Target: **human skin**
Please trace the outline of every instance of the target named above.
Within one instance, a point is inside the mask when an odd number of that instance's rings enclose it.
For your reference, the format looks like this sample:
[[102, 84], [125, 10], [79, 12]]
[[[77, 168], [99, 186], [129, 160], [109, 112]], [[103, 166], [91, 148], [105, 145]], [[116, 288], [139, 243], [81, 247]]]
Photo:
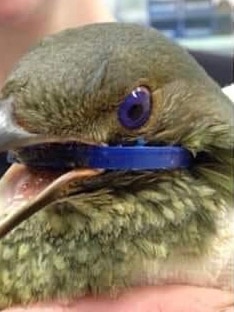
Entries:
[[3, 84], [5, 79], [16, 62], [27, 52], [30, 47], [38, 42], [42, 37], [62, 30], [68, 28], [76, 27], [82, 25], [97, 22], [107, 22], [114, 21], [114, 19], [106, 7], [102, 2], [102, 0], [68, 0], [1, 0], [0, 3], [0, 89]]
[[30, 14], [32, 14], [39, 9], [43, 2], [44, 6], [45, 4], [46, 0], [12, 0], [10, 1], [4, 0], [1, 1], [0, 10], [0, 16], [1, 26], [6, 25], [22, 23], [23, 21], [27, 19]]
[[52, 303], [25, 308], [15, 308], [2, 311], [4, 312], [84, 312], [89, 312], [93, 311], [98, 312], [106, 312], [110, 311], [115, 312], [186, 312], [229, 312], [234, 311], [233, 309], [234, 299], [233, 294], [219, 290], [195, 287], [174, 285], [174, 286], [155, 287], [135, 290], [127, 293], [121, 296], [116, 300], [104, 298], [95, 299], [93, 298], [84, 298], [70, 304]]

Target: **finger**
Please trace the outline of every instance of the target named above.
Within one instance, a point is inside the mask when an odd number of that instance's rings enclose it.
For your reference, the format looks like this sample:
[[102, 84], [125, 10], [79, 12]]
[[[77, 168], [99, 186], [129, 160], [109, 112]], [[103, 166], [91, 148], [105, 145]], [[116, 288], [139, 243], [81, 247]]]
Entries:
[[[168, 286], [165, 292], [164, 288], [158, 289], [158, 294], [161, 298], [161, 312], [185, 312], [189, 311], [196, 312], [220, 312], [224, 309], [229, 308], [229, 307], [233, 309], [234, 305], [234, 300], [232, 292], [227, 292], [216, 289], [212, 289], [199, 287], [183, 286]], [[234, 310], [230, 311], [234, 312]]]
[[209, 289], [197, 287], [185, 286], [163, 286], [161, 287], [150, 287], [132, 290], [122, 295], [117, 299], [103, 298], [96, 298], [86, 297], [69, 304], [53, 303], [29, 307], [25, 309], [21, 308], [16, 308], [3, 311], [4, 312], [88, 312], [92, 311], [99, 312], [146, 312], [211, 312], [233, 312], [233, 294], [215, 289]]

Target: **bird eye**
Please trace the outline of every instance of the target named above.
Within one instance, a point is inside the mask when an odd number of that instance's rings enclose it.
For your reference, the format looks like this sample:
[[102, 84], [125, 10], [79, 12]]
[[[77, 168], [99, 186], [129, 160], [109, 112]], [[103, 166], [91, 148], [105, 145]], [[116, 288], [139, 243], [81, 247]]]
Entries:
[[149, 90], [145, 87], [138, 87], [135, 89], [128, 95], [126, 97], [120, 105], [119, 107], [118, 114], [119, 120], [122, 125], [127, 128], [132, 129], [136, 129], [142, 126], [149, 118], [151, 110], [151, 95]]

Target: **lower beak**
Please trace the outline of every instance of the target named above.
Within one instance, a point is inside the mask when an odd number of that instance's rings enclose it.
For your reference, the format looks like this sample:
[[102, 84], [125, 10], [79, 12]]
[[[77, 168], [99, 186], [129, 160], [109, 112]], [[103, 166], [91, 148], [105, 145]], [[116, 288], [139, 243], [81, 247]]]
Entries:
[[[73, 170], [64, 174], [64, 172], [50, 172], [47, 170], [34, 170], [22, 164], [13, 164], [0, 181], [0, 238], [5, 235], [23, 221], [28, 218], [41, 209], [47, 206], [52, 202], [58, 200], [60, 192], [65, 188], [69, 188], [69, 184], [76, 180], [87, 178], [98, 174], [101, 171], [85, 169]], [[13, 113], [12, 99], [0, 101], [0, 152], [45, 141], [41, 136], [29, 133], [20, 127], [14, 122]]]
[[66, 173], [62, 172], [51, 172], [40, 169], [36, 170], [28, 167], [22, 164], [13, 164], [0, 181], [0, 238], [4, 236], [22, 222], [40, 210], [46, 207], [53, 202], [61, 200], [61, 193], [64, 197], [64, 194], [69, 191], [69, 187], [73, 182], [90, 178], [101, 173], [101, 170], [85, 169], [75, 169]]

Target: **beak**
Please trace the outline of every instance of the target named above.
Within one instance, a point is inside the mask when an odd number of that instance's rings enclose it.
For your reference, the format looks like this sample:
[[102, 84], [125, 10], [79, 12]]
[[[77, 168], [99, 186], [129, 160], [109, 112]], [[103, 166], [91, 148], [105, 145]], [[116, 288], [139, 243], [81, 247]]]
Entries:
[[14, 120], [13, 107], [13, 100], [12, 98], [8, 98], [8, 99], [0, 101], [0, 152], [5, 151], [9, 149], [16, 148], [25, 145], [29, 144], [29, 143], [32, 139], [35, 140], [37, 136], [38, 135], [29, 133], [17, 125]]
[[[33, 170], [25, 165], [21, 164], [13, 164], [4, 175], [0, 181], [0, 239], [16, 227], [22, 222], [60, 197], [60, 193], [64, 193], [74, 181], [90, 178], [100, 173], [100, 171], [88, 169], [75, 170], [65, 173], [63, 171], [57, 172], [46, 170]], [[0, 152], [10, 149], [20, 148], [27, 145], [31, 145], [40, 142], [48, 141], [52, 138], [44, 138], [40, 135], [29, 133], [17, 125], [14, 120], [13, 99], [0, 100]]]
[[[92, 177], [101, 173], [101, 170], [85, 169], [75, 169], [65, 173], [63, 171], [59, 172], [38, 169], [40, 170], [33, 169], [22, 164], [13, 164], [0, 181], [0, 239], [16, 227], [22, 222], [51, 203], [59, 199], [60, 194], [64, 194], [75, 181], [92, 178]], [[38, 143], [52, 141], [56, 138], [47, 138], [37, 134], [32, 134], [19, 127], [14, 120], [13, 99], [10, 98], [5, 100], [0, 100], [0, 152]]]
[[[52, 202], [60, 200], [60, 193], [64, 194], [71, 184], [72, 185], [76, 180], [76, 182], [91, 178], [103, 172], [100, 170], [87, 169], [75, 170], [65, 173], [55, 172], [32, 171], [25, 166], [20, 164], [13, 164], [0, 181], [0, 239], [3, 237], [21, 223], [39, 211], [47, 206]], [[26, 189], [26, 193], [21, 191]], [[24, 188], [27, 184], [27, 189]]]

